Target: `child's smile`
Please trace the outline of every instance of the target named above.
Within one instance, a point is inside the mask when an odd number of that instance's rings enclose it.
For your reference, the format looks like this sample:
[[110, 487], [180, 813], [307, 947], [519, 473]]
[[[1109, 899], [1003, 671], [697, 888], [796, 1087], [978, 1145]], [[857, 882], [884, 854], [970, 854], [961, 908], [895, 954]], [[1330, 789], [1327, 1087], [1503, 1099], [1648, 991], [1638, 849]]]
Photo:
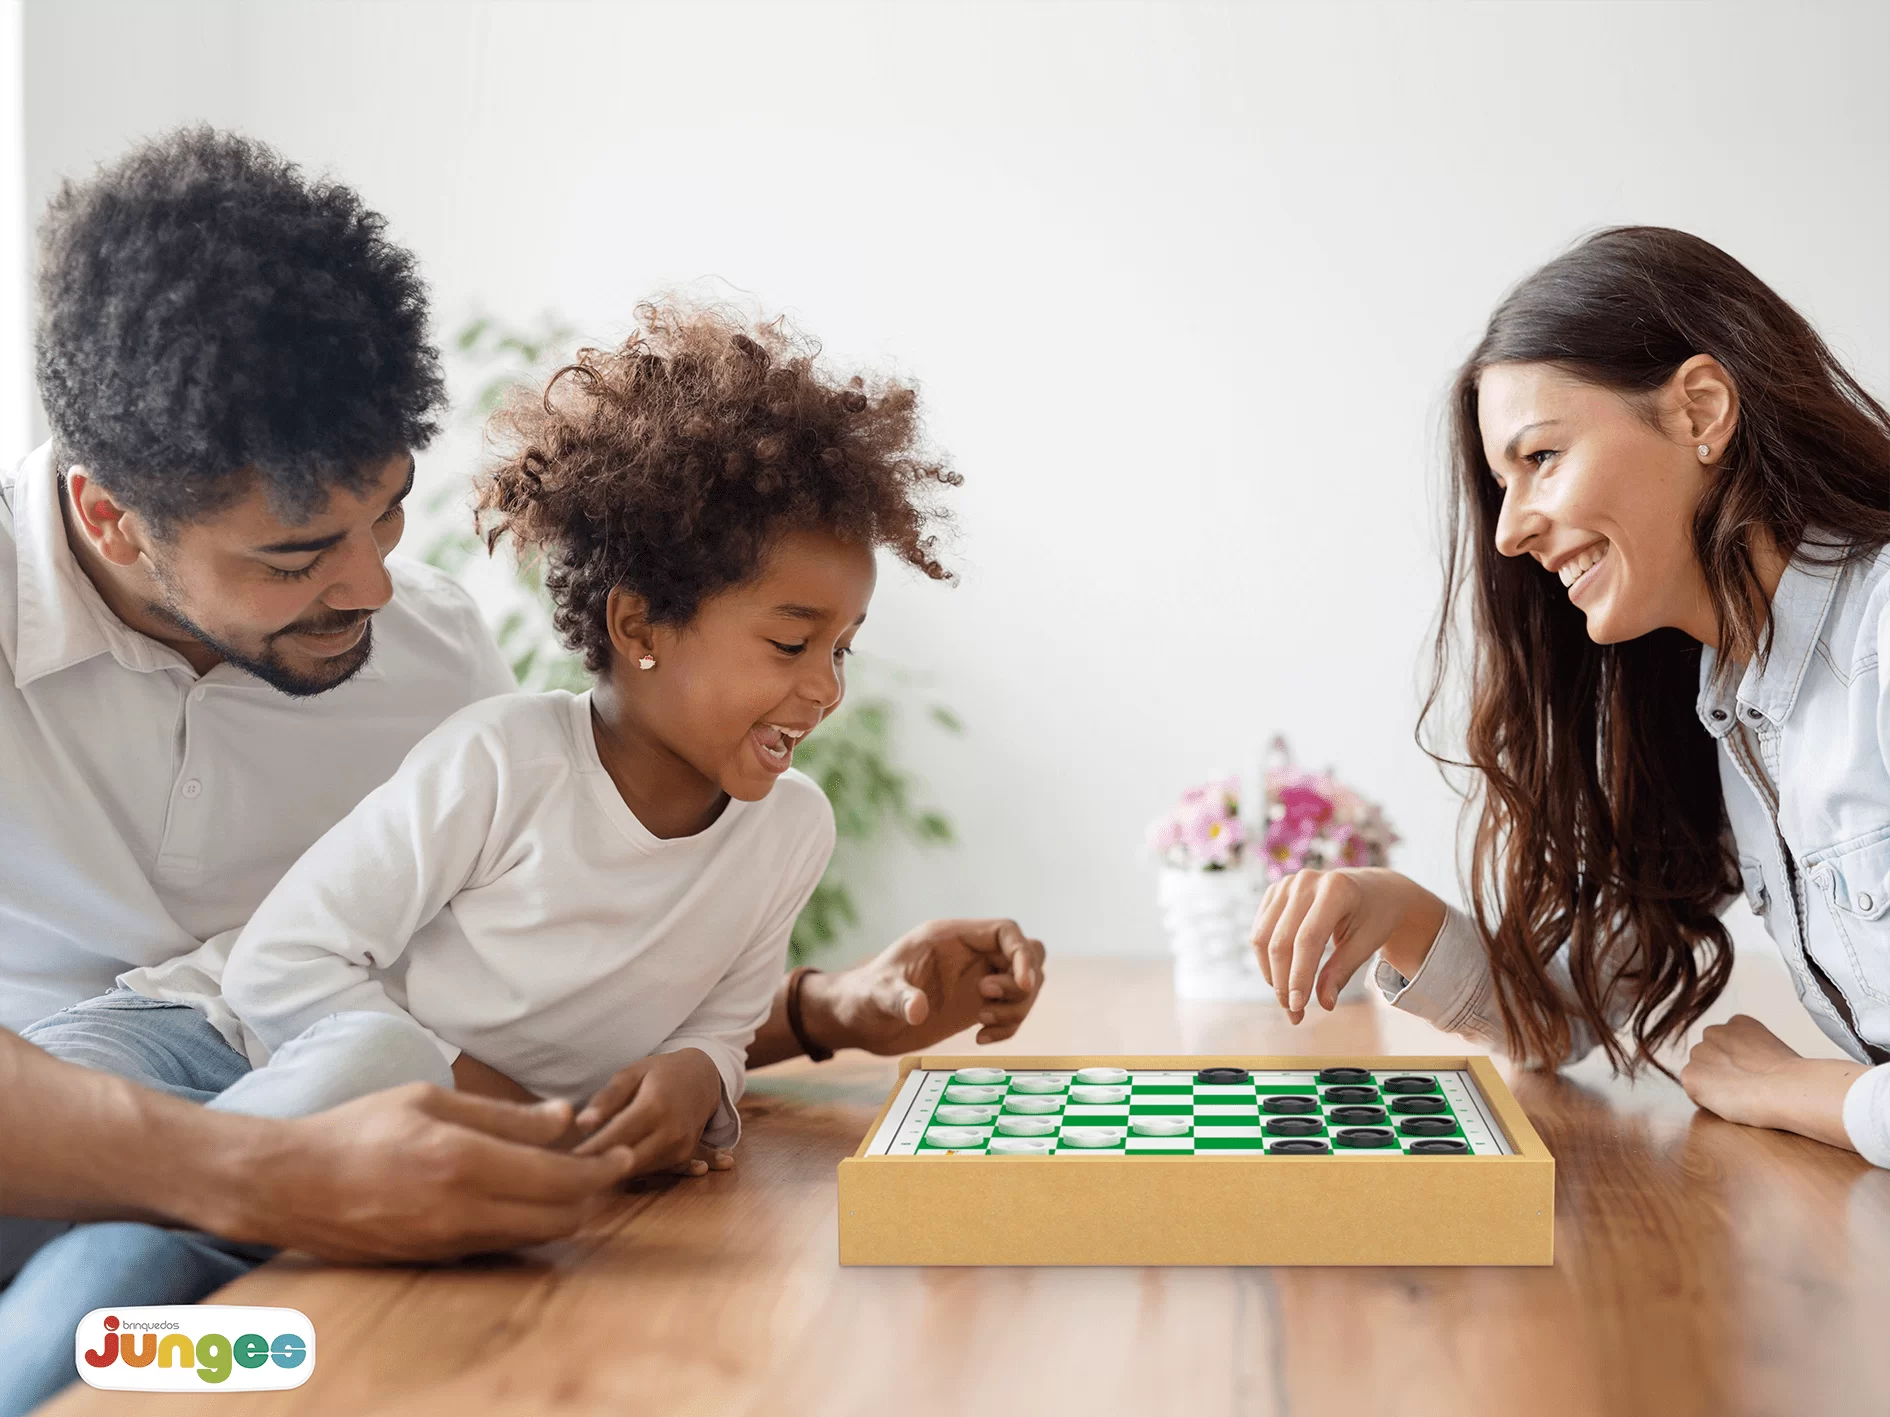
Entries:
[[750, 739], [756, 746], [763, 769], [770, 772], [782, 772], [792, 765], [793, 750], [798, 742], [812, 729], [812, 724], [796, 728], [772, 723], [762, 723], [750, 731]]
[[619, 591], [610, 600], [613, 664], [592, 694], [600, 721], [599, 752], [634, 813], [658, 836], [675, 837], [701, 831], [719, 816], [728, 799], [756, 801], [767, 796], [793, 762], [795, 748], [844, 698], [846, 661], [877, 582], [873, 550], [824, 531], [798, 530], [781, 534], [752, 580], [705, 599], [687, 625], [647, 624], [638, 597]]

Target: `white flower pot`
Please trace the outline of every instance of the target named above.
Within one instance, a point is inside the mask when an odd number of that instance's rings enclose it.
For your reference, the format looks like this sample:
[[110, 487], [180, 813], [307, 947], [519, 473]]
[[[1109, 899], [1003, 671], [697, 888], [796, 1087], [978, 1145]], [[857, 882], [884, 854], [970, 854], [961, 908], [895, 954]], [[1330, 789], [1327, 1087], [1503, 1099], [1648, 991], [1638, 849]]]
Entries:
[[[1214, 872], [1164, 867], [1158, 877], [1158, 903], [1175, 963], [1174, 987], [1177, 998], [1196, 1000], [1245, 1000], [1277, 1004], [1277, 994], [1261, 973], [1250, 935], [1267, 883], [1262, 871], [1244, 867]], [[1368, 983], [1375, 963], [1369, 959], [1338, 993], [1338, 1004], [1369, 1001]]]
[[1257, 1000], [1277, 1003], [1276, 996], [1262, 974], [1250, 942], [1253, 922], [1265, 887], [1264, 876], [1248, 867], [1216, 871], [1169, 868], [1159, 872], [1158, 904], [1175, 961], [1174, 987], [1177, 998], [1203, 1000]]

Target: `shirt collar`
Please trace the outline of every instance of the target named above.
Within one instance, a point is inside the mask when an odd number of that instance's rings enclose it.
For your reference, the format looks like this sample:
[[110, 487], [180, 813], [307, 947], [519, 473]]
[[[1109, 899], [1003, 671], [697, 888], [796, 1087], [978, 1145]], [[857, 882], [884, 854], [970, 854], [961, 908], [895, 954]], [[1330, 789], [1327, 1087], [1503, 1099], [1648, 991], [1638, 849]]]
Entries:
[[108, 652], [125, 668], [142, 672], [188, 665], [174, 652], [124, 625], [107, 606], [73, 554], [67, 539], [51, 445], [42, 444], [21, 463], [14, 484], [14, 516], [18, 585], [18, 633], [14, 672], [16, 686], [23, 688], [41, 678]]
[[1771, 644], [1769, 654], [1748, 664], [1736, 688], [1714, 682], [1717, 652], [1710, 646], [1703, 650], [1696, 712], [1709, 733], [1722, 738], [1738, 722], [1783, 724], [1794, 708], [1806, 668], [1823, 631], [1844, 567], [1806, 559], [1801, 554], [1813, 543], [1807, 542], [1786, 566], [1771, 602]]
[[[67, 536], [50, 442], [26, 456], [16, 475], [13, 500], [18, 582], [18, 632], [14, 671], [15, 685], [23, 689], [34, 681], [108, 652], [122, 666], [137, 673], [176, 668], [198, 678], [182, 655], [124, 624], [106, 604], [72, 552]], [[203, 678], [230, 686], [268, 688], [262, 681], [227, 664], [218, 664]], [[350, 680], [377, 681], [384, 677], [378, 645], [369, 660]]]

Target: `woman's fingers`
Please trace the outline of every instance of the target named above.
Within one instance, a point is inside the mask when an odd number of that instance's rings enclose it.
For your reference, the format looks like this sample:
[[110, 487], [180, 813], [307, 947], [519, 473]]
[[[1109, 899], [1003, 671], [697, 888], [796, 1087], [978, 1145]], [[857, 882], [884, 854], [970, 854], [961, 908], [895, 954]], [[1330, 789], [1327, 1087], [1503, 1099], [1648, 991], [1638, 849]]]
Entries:
[[1269, 986], [1274, 986], [1269, 946], [1275, 926], [1285, 908], [1287, 897], [1287, 883], [1283, 881], [1270, 886], [1264, 896], [1253, 927], [1251, 943], [1255, 951], [1264, 977]]
[[1292, 1023], [1299, 1022], [1313, 993], [1314, 983], [1328, 943], [1344, 926], [1357, 902], [1357, 888], [1342, 877], [1328, 874], [1322, 877], [1312, 893], [1312, 903], [1302, 918], [1291, 947], [1291, 961], [1286, 984], [1286, 1003]]
[[1267, 947], [1271, 965], [1270, 978], [1282, 1008], [1288, 1007], [1288, 991], [1295, 945], [1303, 923], [1314, 902], [1314, 886], [1303, 874], [1294, 876], [1288, 885], [1286, 905], [1275, 924]]

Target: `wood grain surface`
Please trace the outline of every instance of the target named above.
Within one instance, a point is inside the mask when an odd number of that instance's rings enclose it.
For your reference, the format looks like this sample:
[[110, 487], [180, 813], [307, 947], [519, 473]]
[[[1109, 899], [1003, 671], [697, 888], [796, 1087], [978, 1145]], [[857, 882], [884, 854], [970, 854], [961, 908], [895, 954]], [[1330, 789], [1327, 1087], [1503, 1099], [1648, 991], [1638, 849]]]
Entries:
[[[1557, 1162], [1557, 1262], [1548, 1269], [841, 1269], [836, 1262], [835, 1165], [858, 1145], [895, 1077], [896, 1061], [846, 1056], [824, 1065], [791, 1063], [752, 1078], [736, 1171], [638, 1188], [580, 1238], [513, 1257], [436, 1269], [349, 1269], [284, 1257], [221, 1292], [219, 1302], [295, 1306], [317, 1325], [319, 1363], [307, 1386], [287, 1393], [144, 1396], [73, 1388], [42, 1411], [65, 1417], [160, 1409], [166, 1417], [326, 1417], [330, 1414], [706, 1413], [743, 1414], [1187, 1413], [1194, 1417], [1345, 1413], [1658, 1415], [1860, 1413], [1890, 1410], [1890, 1174], [1808, 1139], [1734, 1126], [1697, 1112], [1676, 1085], [1656, 1075], [1628, 1084], [1592, 1060], [1553, 1077], [1502, 1070]], [[1269, 1006], [1177, 1004], [1159, 962], [1055, 959], [1038, 1012], [998, 1054], [1208, 1052], [1252, 1054], [1463, 1053], [1467, 1046], [1376, 1003], [1349, 1004], [1294, 1029]], [[1806, 1020], [1775, 957], [1747, 955], [1715, 1017], [1750, 1011], [1805, 1051], [1833, 1053]], [[932, 1051], [972, 1052], [964, 1038]]]

